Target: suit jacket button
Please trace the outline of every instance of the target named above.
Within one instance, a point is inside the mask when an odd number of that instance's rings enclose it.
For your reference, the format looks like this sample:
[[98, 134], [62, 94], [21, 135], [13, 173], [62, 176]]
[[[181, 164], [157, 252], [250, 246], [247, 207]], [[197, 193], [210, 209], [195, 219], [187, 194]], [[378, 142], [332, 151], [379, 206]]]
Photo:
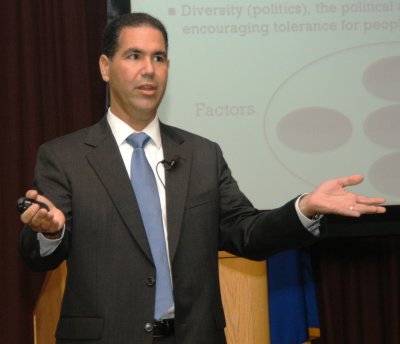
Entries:
[[148, 332], [152, 332], [153, 328], [153, 324], [151, 323], [146, 323], [144, 327], [145, 331]]
[[153, 286], [155, 283], [155, 278], [153, 276], [149, 276], [146, 280], [146, 284], [149, 286]]

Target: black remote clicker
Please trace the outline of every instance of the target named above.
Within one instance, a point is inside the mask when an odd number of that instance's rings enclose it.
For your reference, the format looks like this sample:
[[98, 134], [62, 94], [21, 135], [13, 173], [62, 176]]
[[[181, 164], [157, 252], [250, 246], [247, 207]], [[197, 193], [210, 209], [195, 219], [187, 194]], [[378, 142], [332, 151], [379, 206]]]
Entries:
[[48, 205], [44, 203], [33, 199], [22, 197], [20, 197], [17, 201], [17, 208], [18, 212], [22, 214], [25, 210], [33, 204], [37, 204], [41, 207], [39, 208], [43, 208], [49, 211], [49, 209]]

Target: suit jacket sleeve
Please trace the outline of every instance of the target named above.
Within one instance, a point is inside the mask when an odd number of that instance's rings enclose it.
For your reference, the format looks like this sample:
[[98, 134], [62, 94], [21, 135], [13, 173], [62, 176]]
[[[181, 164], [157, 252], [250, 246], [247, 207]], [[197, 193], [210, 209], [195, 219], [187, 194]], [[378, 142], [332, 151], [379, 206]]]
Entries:
[[29, 226], [25, 225], [20, 236], [19, 247], [21, 255], [24, 260], [33, 271], [44, 271], [57, 268], [67, 256], [68, 248], [70, 240], [71, 215], [70, 204], [70, 195], [68, 182], [60, 169], [61, 164], [57, 160], [56, 156], [52, 152], [45, 144], [39, 148], [37, 162], [35, 168], [35, 173], [34, 188], [51, 200], [55, 205], [63, 211], [66, 217], [66, 228], [64, 237], [62, 241], [55, 251], [50, 255], [45, 257], [41, 257], [39, 243], [37, 239], [37, 233], [31, 230]]
[[262, 260], [275, 253], [288, 249], [297, 248], [314, 243], [320, 239], [310, 233], [301, 223], [295, 210], [295, 198], [278, 209], [260, 211], [254, 208], [251, 203], [240, 190], [229, 169], [222, 155], [221, 149], [217, 146], [217, 151], [219, 171], [220, 213], [221, 218], [220, 223], [220, 249], [225, 250], [236, 255], [255, 260]]

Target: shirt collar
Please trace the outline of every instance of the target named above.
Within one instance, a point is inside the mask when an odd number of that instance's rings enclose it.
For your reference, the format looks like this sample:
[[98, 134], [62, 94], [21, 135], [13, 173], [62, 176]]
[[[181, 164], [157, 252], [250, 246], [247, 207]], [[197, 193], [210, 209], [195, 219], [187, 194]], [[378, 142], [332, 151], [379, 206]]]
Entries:
[[[124, 143], [127, 137], [133, 133], [137, 132], [129, 126], [129, 125], [113, 114], [109, 107], [107, 114], [107, 120], [118, 145], [119, 146]], [[159, 120], [157, 114], [152, 122], [146, 127], [141, 131], [146, 133], [151, 139], [154, 143], [158, 150], [161, 146], [161, 138]]]

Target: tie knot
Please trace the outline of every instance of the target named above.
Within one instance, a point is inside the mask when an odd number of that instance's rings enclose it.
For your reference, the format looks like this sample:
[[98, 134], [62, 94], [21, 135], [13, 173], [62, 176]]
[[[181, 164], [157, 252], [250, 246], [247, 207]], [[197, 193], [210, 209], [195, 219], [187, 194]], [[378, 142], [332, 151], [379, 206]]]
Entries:
[[134, 133], [127, 137], [126, 141], [135, 148], [143, 148], [143, 147], [147, 142], [150, 138], [146, 133], [142, 132], [138, 133]]

